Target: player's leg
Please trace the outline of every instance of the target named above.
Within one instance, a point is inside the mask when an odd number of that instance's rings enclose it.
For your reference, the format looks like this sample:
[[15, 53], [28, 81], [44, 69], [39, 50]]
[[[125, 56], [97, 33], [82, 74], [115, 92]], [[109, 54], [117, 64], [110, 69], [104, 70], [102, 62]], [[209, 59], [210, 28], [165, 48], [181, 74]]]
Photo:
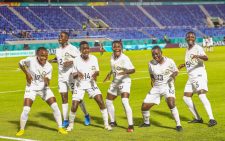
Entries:
[[63, 128], [66, 128], [67, 127], [69, 123], [68, 118], [68, 108], [69, 110], [68, 101], [68, 87], [66, 82], [60, 82], [59, 80], [59, 92], [61, 96], [62, 100], [62, 109], [63, 121], [63, 125], [62, 123]]
[[122, 102], [127, 118], [128, 122], [128, 127], [127, 131], [129, 132], [133, 132], [134, 131], [133, 122], [133, 117], [132, 110], [129, 103], [129, 96], [130, 94], [126, 92], [125, 92], [121, 94]]
[[207, 92], [204, 90], [200, 90], [199, 92], [198, 90], [199, 97], [204, 106], [205, 109], [208, 115], [210, 120], [209, 119], [208, 125], [209, 127], [213, 126], [217, 124], [216, 120], [214, 118], [212, 111], [211, 105], [206, 95]]
[[113, 102], [116, 98], [117, 97], [118, 85], [113, 82], [112, 82], [108, 90], [106, 100], [106, 106], [109, 114], [110, 120], [110, 125], [113, 127], [117, 126], [116, 120], [115, 117], [115, 109], [113, 103]]
[[33, 104], [33, 100], [29, 98], [25, 98], [24, 101], [24, 105], [23, 110], [21, 114], [20, 121], [20, 130], [17, 132], [16, 136], [20, 136], [24, 134], [24, 131], [26, 123], [28, 119], [28, 117], [32, 104]]
[[199, 115], [192, 100], [193, 92], [192, 84], [191, 84], [189, 80], [188, 80], [185, 87], [183, 99], [185, 103], [188, 107], [190, 111], [194, 116], [194, 118], [191, 122], [190, 120], [189, 123], [203, 123], [203, 121], [201, 117]]
[[83, 100], [84, 94], [85, 94], [85, 90], [81, 90], [81, 89], [79, 90], [74, 90], [74, 92], [72, 96], [72, 105], [71, 110], [69, 116], [69, 126], [67, 127], [67, 131], [72, 131], [72, 130], [74, 126], [74, 121], [76, 116], [76, 112], [78, 107], [81, 100]]
[[118, 97], [116, 95], [109, 93], [107, 93], [106, 101], [106, 105], [107, 109], [110, 119], [110, 125], [113, 127], [117, 126], [116, 120], [115, 117], [115, 109], [113, 103], [113, 101]]
[[170, 108], [173, 118], [174, 117], [176, 124], [176, 130], [178, 131], [182, 131], [182, 127], [180, 121], [179, 113], [177, 108], [175, 104], [175, 98], [173, 97], [167, 97], [166, 99], [168, 107]]
[[90, 125], [90, 117], [88, 112], [87, 112], [84, 100], [80, 101], [80, 104], [79, 105], [85, 116], [84, 124], [87, 126]]
[[103, 119], [105, 128], [107, 130], [112, 130], [111, 126], [109, 126], [108, 121], [108, 114], [107, 109], [105, 105], [101, 94], [98, 94], [94, 96], [94, 98], [98, 105], [102, 114]]
[[149, 127], [150, 125], [150, 112], [149, 110], [156, 104], [157, 106], [160, 102], [160, 89], [158, 88], [153, 87], [150, 91], [146, 96], [142, 104], [141, 110], [142, 112], [143, 120], [143, 124], [142, 124], [138, 127]]
[[[84, 124], [87, 126], [90, 125], [90, 117], [86, 109], [86, 108], [85, 104], [83, 100], [81, 100], [79, 105], [85, 116]], [[75, 85], [75, 81], [77, 80], [74, 80], [72, 75], [70, 75], [69, 82], [69, 86], [72, 93], [73, 95], [74, 89], [76, 88]]]
[[36, 97], [36, 92], [31, 90], [30, 90], [28, 86], [26, 86], [24, 97], [24, 101], [23, 112], [21, 113], [20, 122], [20, 129], [17, 133], [16, 136], [20, 136], [24, 134], [25, 133], [24, 128], [25, 130], [26, 121], [27, 123], [29, 113], [32, 105], [33, 104], [33, 100], [34, 102]]
[[54, 96], [51, 90], [48, 88], [47, 90], [46, 88], [45, 94], [46, 92], [46, 96], [45, 98], [47, 99], [45, 99], [47, 103], [51, 108], [53, 112], [53, 114], [57, 124], [58, 124], [58, 132], [61, 134], [68, 134], [66, 130], [65, 132], [65, 129], [62, 128], [62, 120], [61, 113], [59, 109], [58, 105]]

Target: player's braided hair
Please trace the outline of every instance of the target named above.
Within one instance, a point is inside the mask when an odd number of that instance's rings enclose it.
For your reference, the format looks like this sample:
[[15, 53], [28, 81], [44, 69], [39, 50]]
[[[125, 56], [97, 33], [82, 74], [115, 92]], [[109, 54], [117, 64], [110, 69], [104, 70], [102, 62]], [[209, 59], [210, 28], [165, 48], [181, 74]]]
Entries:
[[44, 47], [39, 47], [36, 51], [36, 56], [40, 50], [42, 50], [49, 51]]
[[62, 33], [65, 34], [69, 39], [69, 33], [65, 31], [61, 31], [61, 35]]
[[190, 31], [186, 33], [186, 38], [188, 34], [193, 34], [196, 38], [196, 33], [192, 31]]
[[161, 51], [159, 52], [162, 52], [161, 48], [157, 45], [153, 47], [152, 50], [157, 49]]
[[115, 43], [119, 43], [123, 49], [123, 47], [122, 40], [114, 40], [112, 43], [112, 47]]
[[79, 45], [79, 47], [80, 47], [85, 44], [89, 45], [87, 41], [81, 41]]

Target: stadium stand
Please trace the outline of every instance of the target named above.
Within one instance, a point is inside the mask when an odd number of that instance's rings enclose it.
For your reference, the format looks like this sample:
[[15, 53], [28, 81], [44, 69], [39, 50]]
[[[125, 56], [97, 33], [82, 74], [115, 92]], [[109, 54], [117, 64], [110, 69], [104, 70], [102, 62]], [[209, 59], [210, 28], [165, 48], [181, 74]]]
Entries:
[[[213, 36], [224, 36], [225, 29], [224, 27], [216, 28], [207, 28], [206, 16], [198, 5], [151, 5], [139, 7], [137, 6], [112, 5], [108, 6], [81, 6], [77, 7], [71, 6], [41, 6], [19, 7], [12, 7], [0, 6], [0, 27], [1, 25], [0, 34], [0, 44], [4, 44], [6, 40], [15, 40], [19, 38], [27, 38], [39, 40], [42, 39], [58, 39], [58, 33], [62, 30], [66, 30], [70, 32], [73, 38], [77, 38], [99, 36], [114, 39], [138, 39], [155, 38], [162, 39], [165, 35], [170, 38], [183, 37], [187, 31], [192, 30], [196, 31], [198, 37], [203, 37], [204, 35]], [[207, 5], [203, 5], [211, 16], [219, 17], [225, 19], [225, 5], [223, 4], [218, 5], [214, 4], [209, 4]], [[109, 25], [109, 29], [91, 29], [87, 22], [93, 19], [100, 19]], [[20, 17], [21, 16], [26, 19], [36, 29], [31, 29]], [[89, 26], [85, 31], [82, 31], [82, 24], [85, 23]], [[20, 36], [21, 31], [26, 31], [29, 36]], [[11, 11], [12, 9], [18, 12], [20, 16]], [[157, 22], [163, 26], [161, 27], [155, 22]], [[149, 18], [150, 15], [153, 18]]]

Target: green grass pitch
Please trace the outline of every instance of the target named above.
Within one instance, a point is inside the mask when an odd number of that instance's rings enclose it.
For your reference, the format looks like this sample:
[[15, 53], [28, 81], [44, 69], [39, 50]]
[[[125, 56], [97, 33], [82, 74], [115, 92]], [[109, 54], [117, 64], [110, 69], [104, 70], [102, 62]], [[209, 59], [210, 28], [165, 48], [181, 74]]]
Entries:
[[[110, 132], [103, 129], [103, 123], [100, 111], [94, 100], [90, 99], [85, 94], [85, 100], [86, 106], [91, 117], [91, 126], [84, 126], [83, 122], [84, 116], [79, 108], [77, 114], [75, 121], [75, 125], [74, 130], [67, 135], [61, 135], [57, 133], [57, 125], [52, 114], [50, 107], [38, 97], [32, 106], [28, 121], [26, 126], [25, 133], [21, 138], [46, 141], [96, 141], [121, 141], [129, 140], [134, 141], [150, 141], [178, 140], [187, 141], [199, 140], [220, 141], [225, 140], [225, 91], [225, 47], [216, 47], [214, 51], [207, 53], [209, 60], [205, 63], [208, 74], [208, 82], [209, 91], [207, 95], [211, 103], [215, 118], [218, 122], [217, 126], [209, 128], [207, 125], [209, 119], [204, 108], [197, 95], [194, 95], [193, 99], [198, 110], [204, 121], [204, 124], [188, 124], [187, 121], [192, 120], [192, 116], [182, 99], [183, 95], [183, 91], [187, 78], [186, 70], [184, 69], [180, 72], [176, 80], [176, 104], [180, 113], [181, 123], [183, 127], [183, 132], [177, 132], [175, 129], [175, 122], [172, 118], [170, 111], [165, 102], [164, 97], [161, 101], [161, 105], [152, 107], [150, 120], [152, 125], [148, 128], [139, 128], [138, 125], [142, 123], [141, 105], [146, 95], [151, 88], [148, 70], [148, 63], [151, 58], [151, 54], [150, 50], [140, 51], [128, 51], [124, 53], [129, 56], [136, 69], [136, 73], [131, 75], [132, 81], [130, 100], [130, 104], [132, 108], [135, 126], [135, 131], [132, 133], [126, 133], [127, 123], [120, 96], [114, 102], [116, 113], [116, 119], [119, 126], [115, 128]], [[0, 58], [0, 136], [14, 137], [19, 127], [19, 120], [23, 105], [23, 98], [25, 86], [25, 77], [22, 71], [18, 70], [18, 63], [21, 57], [16, 58]], [[97, 53], [95, 54], [98, 58], [100, 67], [100, 75], [98, 78], [98, 85], [105, 99], [107, 90], [111, 82], [101, 83], [110, 69], [110, 65], [109, 65], [111, 53], [105, 53], [102, 57]], [[163, 55], [172, 58], [176, 62], [177, 66], [184, 62], [185, 49], [163, 49]], [[51, 81], [51, 86], [57, 100], [58, 104], [61, 110], [61, 98], [58, 92], [57, 85], [57, 64], [53, 64], [53, 78]], [[69, 102], [71, 103], [71, 93]], [[48, 58], [52, 58], [55, 56], [51, 56]]]

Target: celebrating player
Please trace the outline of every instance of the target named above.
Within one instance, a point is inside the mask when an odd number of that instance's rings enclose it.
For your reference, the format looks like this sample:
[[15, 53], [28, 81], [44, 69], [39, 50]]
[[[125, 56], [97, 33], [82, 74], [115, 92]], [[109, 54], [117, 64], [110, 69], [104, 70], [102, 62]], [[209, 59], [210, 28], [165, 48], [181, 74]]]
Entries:
[[151, 109], [155, 104], [159, 105], [160, 103], [161, 96], [165, 96], [166, 101], [176, 122], [176, 130], [181, 132], [182, 128], [180, 121], [179, 114], [177, 108], [175, 104], [175, 93], [174, 80], [178, 73], [178, 70], [173, 60], [169, 58], [162, 56], [162, 52], [159, 46], [154, 46], [152, 49], [152, 54], [153, 60], [149, 62], [149, 71], [153, 87], [147, 95], [142, 105], [142, 113], [144, 121], [144, 123], [139, 127], [149, 127], [150, 125], [150, 120], [149, 122], [150, 114], [149, 109]]
[[189, 77], [184, 90], [184, 94], [183, 99], [184, 101], [195, 118], [194, 120], [190, 121], [190, 123], [203, 123], [202, 119], [199, 115], [196, 109], [192, 100], [193, 93], [197, 93], [200, 99], [203, 104], [208, 115], [210, 120], [209, 119], [208, 126], [210, 127], [216, 125], [217, 123], [213, 115], [211, 105], [209, 101], [206, 96], [206, 94], [208, 90], [207, 81], [208, 83], [206, 70], [203, 61], [208, 61], [208, 58], [201, 46], [197, 45], [195, 42], [196, 36], [194, 32], [188, 32], [186, 35], [186, 39], [188, 46], [185, 57], [185, 64], [180, 64], [179, 69], [186, 67], [187, 71]]
[[17, 132], [16, 136], [20, 136], [24, 134], [24, 130], [26, 123], [28, 119], [28, 115], [30, 111], [32, 105], [37, 95], [41, 96], [42, 99], [46, 101], [53, 111], [53, 114], [56, 121], [58, 125], [58, 132], [62, 134], [67, 134], [67, 133], [62, 127], [62, 120], [61, 113], [56, 102], [54, 95], [49, 87], [49, 82], [51, 78], [52, 74], [52, 68], [51, 64], [47, 62], [48, 56], [48, 51], [43, 47], [38, 48], [38, 49], [35, 57], [29, 57], [20, 61], [19, 66], [26, 76], [27, 83], [25, 91], [24, 100], [24, 105], [20, 120], [20, 128], [19, 132]]
[[[63, 117], [64, 118], [63, 125], [64, 128], [68, 126], [69, 125], [68, 116], [68, 93], [69, 87], [73, 93], [73, 91], [75, 82], [72, 75], [72, 69], [74, 64], [74, 60], [78, 55], [79, 57], [80, 53], [78, 49], [72, 45], [68, 43], [69, 37], [68, 33], [66, 32], [61, 32], [58, 40], [61, 45], [61, 47], [60, 48], [56, 50], [56, 59], [55, 57], [52, 61], [51, 59], [50, 62], [57, 62], [58, 64], [58, 81], [59, 91], [61, 95], [62, 99], [62, 103]], [[85, 115], [85, 122], [84, 120], [85, 125], [89, 125], [90, 123], [90, 118], [88, 113], [87, 112], [85, 105], [83, 101], [80, 101], [80, 106]]]
[[129, 75], [135, 72], [135, 69], [129, 58], [124, 54], [122, 52], [122, 45], [121, 41], [114, 41], [112, 44], [113, 53], [111, 57], [111, 70], [109, 74], [106, 77], [104, 81], [109, 80], [110, 80], [111, 75], [113, 74], [113, 78], [114, 77], [107, 94], [106, 105], [109, 113], [110, 119], [111, 120], [110, 125], [113, 127], [117, 126], [117, 124], [115, 118], [115, 112], [113, 102], [118, 95], [121, 95], [122, 99], [122, 103], [127, 116], [128, 124], [129, 125], [127, 130], [128, 132], [132, 132], [134, 131], [132, 110], [129, 104], [129, 100], [131, 81]]
[[96, 83], [97, 76], [99, 75], [99, 67], [98, 62], [96, 57], [92, 55], [89, 55], [90, 49], [88, 44], [86, 41], [82, 41], [81, 43], [80, 41], [80, 47], [81, 55], [75, 58], [74, 68], [73, 73], [74, 76], [77, 80], [75, 84], [75, 87], [74, 92], [72, 98], [72, 105], [71, 110], [69, 116], [69, 126], [67, 127], [67, 131], [71, 131], [72, 130], [74, 125], [74, 121], [79, 102], [84, 99], [83, 98], [86, 91], [88, 93], [90, 98], [94, 98], [98, 105], [101, 111], [104, 122], [105, 128], [107, 130], [112, 130], [111, 126], [109, 126], [108, 121], [108, 114], [100, 91]]

